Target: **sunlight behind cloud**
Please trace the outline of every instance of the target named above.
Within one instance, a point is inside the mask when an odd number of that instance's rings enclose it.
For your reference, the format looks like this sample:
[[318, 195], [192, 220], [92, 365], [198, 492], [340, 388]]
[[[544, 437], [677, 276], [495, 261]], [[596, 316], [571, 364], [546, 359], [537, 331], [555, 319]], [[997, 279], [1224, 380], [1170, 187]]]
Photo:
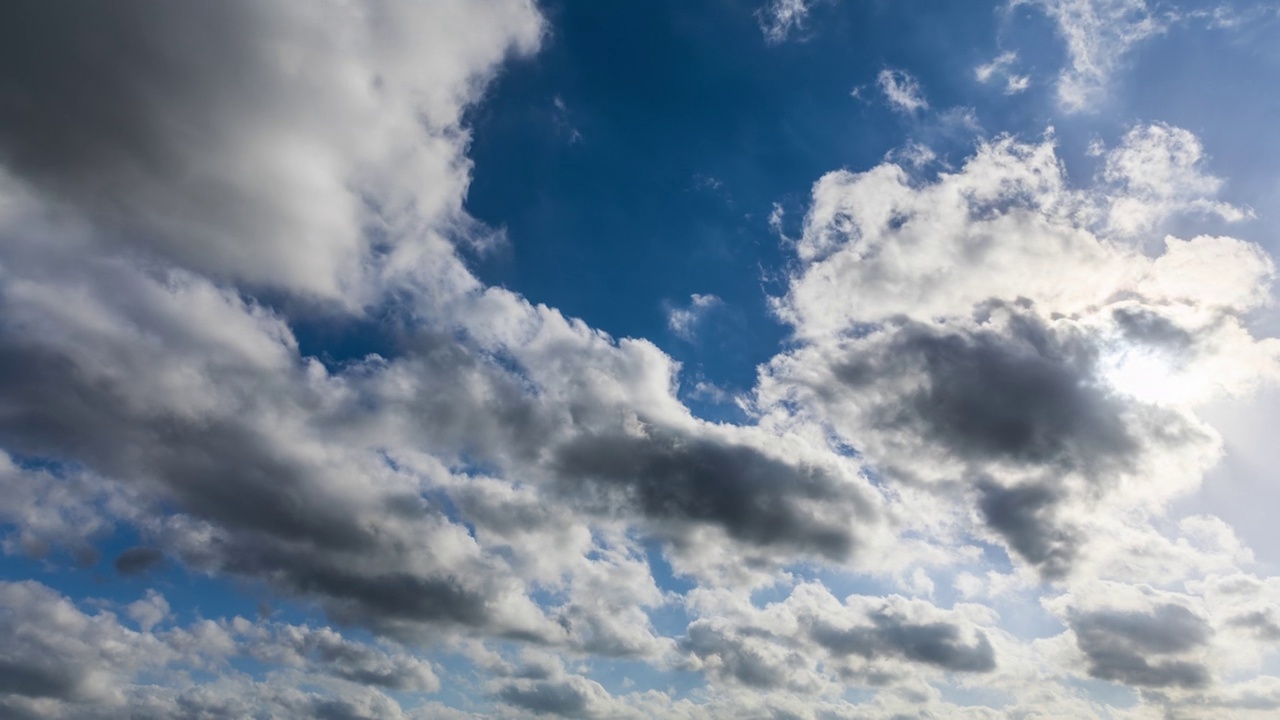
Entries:
[[1203, 394], [1202, 384], [1194, 377], [1178, 371], [1170, 360], [1159, 353], [1148, 349], [1131, 347], [1122, 349], [1107, 356], [1101, 362], [1103, 380], [1118, 392], [1142, 402], [1158, 404], [1179, 404], [1200, 399]]

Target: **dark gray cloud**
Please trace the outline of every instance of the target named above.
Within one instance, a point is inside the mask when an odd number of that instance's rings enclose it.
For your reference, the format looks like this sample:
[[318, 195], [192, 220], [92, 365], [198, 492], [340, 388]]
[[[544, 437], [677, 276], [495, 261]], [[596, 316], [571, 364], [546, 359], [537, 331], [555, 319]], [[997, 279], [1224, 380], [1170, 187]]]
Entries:
[[47, 657], [30, 656], [20, 659], [10, 659], [0, 658], [0, 694], [13, 694], [36, 698], [75, 699], [81, 684], [75, 669], [64, 666], [49, 665]]
[[229, 419], [191, 421], [175, 406], [170, 414], [129, 412], [137, 403], [126, 386], [110, 384], [93, 376], [109, 369], [79, 366], [76, 361], [37, 347], [0, 345], [0, 370], [15, 380], [0, 391], [11, 408], [0, 420], [0, 443], [29, 454], [86, 464], [111, 477], [136, 477], [157, 483], [194, 512], [246, 530], [258, 530], [293, 539], [308, 538], [330, 547], [356, 548], [369, 546], [370, 535], [342, 506], [325, 501], [319, 486], [306, 482], [311, 469], [265, 443], [265, 438], [248, 424]]
[[1179, 687], [1194, 688], [1206, 686], [1212, 680], [1208, 668], [1201, 663], [1184, 659], [1161, 657], [1192, 651], [1205, 645], [1210, 640], [1211, 630], [1205, 620], [1181, 605], [1165, 603], [1146, 611], [1099, 610], [1075, 614], [1068, 621], [1077, 638], [1077, 645], [1089, 660], [1089, 673], [1092, 677], [1142, 687]]
[[1270, 641], [1280, 641], [1280, 622], [1276, 621], [1275, 614], [1269, 609], [1249, 612], [1237, 615], [1228, 619], [1227, 624], [1248, 629], [1261, 638]]
[[1112, 313], [1112, 317], [1118, 327], [1127, 339], [1141, 344], [1175, 352], [1186, 352], [1195, 346], [1195, 338], [1193, 334], [1162, 315], [1148, 308], [1132, 307], [1115, 309]]
[[10, 7], [0, 40], [0, 163], [45, 192], [90, 214], [99, 228], [119, 243], [140, 246], [202, 269], [264, 275], [251, 267], [255, 259], [287, 262], [285, 235], [297, 226], [296, 201], [288, 188], [255, 187], [243, 181], [239, 170], [220, 168], [213, 158], [240, 154], [236, 143], [271, 125], [270, 111], [284, 98], [273, 99], [264, 56], [276, 19], [239, 0], [200, 7], [175, 5], [151, 0], [129, 0], [109, 7], [86, 2], [56, 4], [21, 1]]
[[8, 698], [0, 697], [0, 716], [13, 720], [47, 720], [47, 716], [24, 702], [16, 698]]
[[[0, 418], [0, 444], [29, 454], [85, 464], [104, 475], [131, 479], [218, 529], [212, 540], [187, 549], [178, 538], [174, 549], [189, 562], [208, 568], [268, 579], [283, 590], [317, 596], [328, 609], [348, 620], [388, 627], [411, 620], [481, 627], [491, 620], [483, 588], [465, 585], [448, 574], [434, 575], [397, 569], [409, 563], [402, 537], [406, 523], [423, 522], [439, 528], [443, 517], [425, 503], [413, 519], [386, 511], [384, 491], [371, 487], [356, 495], [343, 493], [333, 470], [299, 458], [295, 449], [273, 441], [244, 416], [191, 418], [176, 407], [170, 412], [146, 413], [131, 410], [139, 405], [126, 388], [93, 378], [97, 369], [78, 367], [74, 361], [41, 350], [8, 345], [0, 348], [0, 367], [13, 381], [0, 390], [9, 410]], [[128, 552], [117, 565], [124, 571], [139, 570], [149, 551]], [[357, 466], [347, 470], [370, 472]]]
[[921, 389], [876, 411], [877, 420], [883, 428], [901, 428], [940, 444], [959, 457], [976, 462], [1009, 461], [1068, 470], [1099, 469], [1109, 463], [1122, 463], [1139, 448], [1122, 416], [1127, 406], [1097, 380], [1096, 353], [1083, 338], [1056, 331], [1031, 313], [1014, 313], [1005, 328], [967, 330], [938, 328], [910, 322], [894, 330], [888, 344], [869, 357], [856, 357], [835, 368], [838, 379], [857, 390], [907, 371], [922, 370], [926, 381]]
[[510, 684], [497, 691], [497, 697], [508, 704], [539, 715], [550, 715], [569, 718], [587, 718], [592, 716], [589, 712], [589, 696], [582, 688], [566, 681], [547, 680], [524, 684]]
[[951, 623], [937, 622], [919, 624], [907, 622], [895, 615], [879, 613], [871, 616], [874, 625], [867, 627], [839, 628], [819, 622], [809, 630], [814, 641], [835, 655], [856, 655], [869, 659], [877, 657], [900, 657], [911, 661], [935, 666], [949, 671], [968, 672], [988, 672], [996, 668], [995, 652], [985, 633], [978, 632], [973, 643], [965, 643], [960, 626]]
[[308, 659], [314, 668], [323, 673], [364, 685], [405, 691], [433, 691], [440, 686], [429, 664], [403, 653], [393, 654], [376, 647], [352, 641], [327, 628], [316, 630], [303, 627], [278, 625], [273, 628], [273, 634], [249, 648], [249, 653], [269, 662], [278, 659], [283, 651], [296, 653]]
[[1066, 574], [1078, 551], [1082, 538], [1069, 530], [1061, 527], [1054, 515], [1055, 506], [1060, 500], [1060, 493], [1045, 484], [1035, 484], [1006, 488], [990, 481], [978, 482], [980, 510], [986, 523], [1006, 540], [1011, 548], [1029, 562], [1037, 566], [1045, 579], [1058, 579]]
[[[963, 481], [975, 488], [982, 520], [1006, 542], [1011, 552], [1037, 567], [1045, 579], [1059, 579], [1069, 574], [1084, 539], [1066, 520], [1062, 505], [1088, 501], [1066, 481], [1078, 477], [1100, 494], [1115, 486], [1123, 476], [1141, 471], [1161, 449], [1206, 442], [1205, 434], [1174, 409], [1141, 403], [1114, 390], [1106, 380], [1102, 338], [1068, 324], [1053, 325], [1022, 305], [992, 301], [977, 308], [972, 322], [934, 325], [901, 320], [872, 335], [849, 343], [845, 359], [831, 368], [842, 389], [829, 392], [828, 404], [846, 402], [860, 409], [863, 432], [876, 436], [888, 449], [877, 460], [895, 477], [912, 478], [915, 451], [932, 454], [939, 450], [963, 464], [964, 470], [943, 481]], [[1133, 309], [1121, 314], [1142, 343], [1175, 343], [1179, 329], [1158, 316]]]
[[[700, 620], [689, 625], [680, 644], [682, 649], [702, 659], [715, 658], [718, 662], [717, 673], [729, 677], [746, 686], [763, 689], [781, 689], [792, 684], [791, 672], [808, 664], [806, 658], [794, 650], [774, 652], [775, 648], [770, 646], [786, 642], [765, 631], [744, 628], [739, 632], [710, 621]], [[752, 638], [763, 639], [764, 643], [753, 642]]]
[[127, 549], [119, 554], [114, 562], [114, 566], [117, 572], [123, 575], [137, 575], [145, 573], [163, 561], [164, 555], [158, 550], [148, 547], [140, 546]]
[[[857, 487], [843, 482], [822, 468], [801, 466], [775, 459], [757, 448], [656, 429], [643, 436], [586, 434], [555, 450], [553, 469], [566, 483], [567, 495], [606, 508], [621, 503], [660, 523], [706, 523], [722, 527], [731, 538], [757, 546], [776, 546], [815, 553], [833, 559], [847, 558], [857, 545], [852, 520], [871, 520], [872, 509]], [[812, 504], [837, 504], [847, 510], [835, 522], [814, 512]]]

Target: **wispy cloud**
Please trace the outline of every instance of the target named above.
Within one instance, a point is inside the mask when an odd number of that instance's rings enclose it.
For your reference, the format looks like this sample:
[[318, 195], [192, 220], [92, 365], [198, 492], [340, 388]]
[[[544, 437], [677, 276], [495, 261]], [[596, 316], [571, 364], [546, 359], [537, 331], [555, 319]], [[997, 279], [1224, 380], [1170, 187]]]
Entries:
[[903, 70], [886, 68], [877, 75], [877, 84], [891, 107], [903, 113], [912, 114], [929, 107], [918, 80], [909, 73]]
[[712, 310], [723, 305], [723, 301], [718, 296], [711, 294], [699, 294], [695, 293], [691, 295], [689, 303], [682, 307], [672, 307], [668, 313], [668, 327], [674, 334], [683, 339], [690, 341], [694, 339], [698, 327]]
[[785, 41], [806, 28], [813, 0], [771, 0], [768, 4], [758, 10], [756, 14], [766, 41], [771, 44], [777, 44]]
[[1028, 5], [1039, 7], [1055, 22], [1059, 34], [1066, 46], [1068, 63], [1058, 77], [1058, 100], [1061, 107], [1068, 112], [1092, 111], [1105, 98], [1109, 82], [1125, 57], [1138, 43], [1167, 30], [1167, 20], [1156, 14], [1145, 0], [1012, 0], [1011, 6]]
[[1009, 96], [1025, 91], [1030, 85], [1030, 77], [1012, 72], [1012, 68], [1018, 60], [1017, 52], [1007, 51], [1002, 53], [991, 61], [975, 68], [975, 76], [978, 81], [984, 83], [989, 83], [1002, 79], [1004, 83], [1004, 93]]

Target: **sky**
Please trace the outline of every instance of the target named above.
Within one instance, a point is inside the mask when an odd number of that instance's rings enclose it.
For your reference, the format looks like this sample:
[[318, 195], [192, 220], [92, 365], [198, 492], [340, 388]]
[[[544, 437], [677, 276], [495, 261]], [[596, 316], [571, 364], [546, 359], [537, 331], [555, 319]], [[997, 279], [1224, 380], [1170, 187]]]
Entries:
[[368, 0], [62, 3], [16, 0], [0, 23], [0, 716], [8, 718], [899, 718], [1171, 720], [1280, 715], [1280, 447], [1280, 312], [1272, 292], [1280, 233], [1280, 8], [1251, 0], [649, 0]]

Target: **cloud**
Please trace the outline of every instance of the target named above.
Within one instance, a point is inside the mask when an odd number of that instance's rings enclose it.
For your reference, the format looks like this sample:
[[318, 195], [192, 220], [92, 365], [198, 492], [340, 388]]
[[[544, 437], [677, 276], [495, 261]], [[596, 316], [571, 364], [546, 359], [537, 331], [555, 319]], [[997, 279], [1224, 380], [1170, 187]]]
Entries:
[[795, 33], [803, 31], [808, 21], [812, 0], [771, 0], [757, 11], [756, 16], [767, 43], [778, 44], [786, 41]]
[[877, 75], [877, 84], [892, 108], [903, 113], [911, 114], [929, 107], [928, 103], [924, 96], [919, 83], [915, 77], [903, 70], [886, 68]]
[[[623, 717], [993, 716], [997, 708], [953, 704], [940, 688], [1008, 689], [1017, 708], [1045, 706], [1066, 717], [1092, 712], [1076, 692], [1042, 678], [1091, 675], [1158, 693], [1199, 693], [1205, 707], [1263, 706], [1278, 696], [1268, 683], [1231, 684], [1232, 672], [1258, 667], [1280, 611], [1280, 591], [1249, 573], [1249, 551], [1214, 517], [1164, 518], [1167, 501], [1194, 488], [1223, 445], [1197, 413], [1204, 404], [1274, 379], [1280, 348], [1251, 334], [1243, 317], [1267, 303], [1273, 264], [1261, 248], [1230, 236], [1164, 237], [1174, 218], [1239, 220], [1196, 137], [1167, 125], [1136, 126], [1108, 151], [1091, 186], [1070, 183], [1051, 143], [995, 138], [960, 166], [922, 178], [929, 154], [910, 146], [868, 172], [832, 172], [816, 183], [778, 312], [795, 334], [765, 365], [739, 425], [700, 420], [679, 400], [680, 365], [646, 339], [618, 338], [474, 277], [460, 254], [486, 233], [461, 207], [469, 176], [467, 115], [505, 59], [537, 48], [544, 22], [530, 2], [493, 5], [337, 3], [282, 10], [243, 3], [73, 14], [43, 6], [24, 9], [24, 27], [44, 40], [31, 63], [14, 37], [0, 59], [0, 290], [0, 506], [5, 553], [95, 563], [94, 544], [120, 528], [141, 539], [108, 562], [137, 585], [162, 560], [315, 610], [308, 623], [189, 618], [153, 589], [129, 603], [73, 601], [38, 583], [0, 583], [0, 713], [17, 717], [466, 716], [422, 697], [445, 687], [470, 689], [497, 714]], [[953, 587], [998, 606], [1000, 593], [1045, 593], [1044, 607], [1069, 630], [1033, 641], [1013, 637], [994, 608], [943, 600]], [[382, 353], [334, 361], [308, 356], [295, 331], [301, 318], [374, 327]], [[688, 698], [652, 689], [609, 693], [602, 667], [700, 673], [707, 686]], [[1088, 593], [1090, 578], [1184, 585], [1187, 591], [1124, 604]], [[914, 77], [886, 69], [881, 89], [905, 113], [928, 107]], [[780, 40], [804, 29], [808, 3], [771, 3], [767, 13]], [[690, 334], [718, 298], [697, 294], [670, 315], [672, 331]], [[1006, 547], [1016, 567], [975, 580], [989, 543]], [[816, 577], [857, 584], [843, 600]], [[853, 685], [870, 698], [856, 705], [841, 696]]]
[[1066, 46], [1068, 63], [1058, 78], [1058, 103], [1067, 112], [1094, 111], [1106, 96], [1108, 82], [1132, 48], [1142, 41], [1165, 31], [1167, 23], [1154, 13], [1144, 0], [1014, 0], [1011, 5], [1031, 4], [1040, 8], [1055, 22], [1059, 34]]
[[690, 296], [690, 301], [687, 307], [673, 307], [668, 312], [668, 327], [677, 336], [688, 341], [692, 341], [699, 326], [710, 312], [723, 305], [723, 301], [716, 295], [695, 293]]
[[[400, 704], [374, 687], [407, 692], [434, 692], [440, 684], [429, 664], [400, 651], [356, 642], [330, 629], [274, 623], [256, 624], [242, 618], [197, 621], [185, 627], [169, 626], [168, 602], [154, 591], [125, 609], [141, 626], [137, 631], [124, 626], [113, 612], [101, 610], [91, 616], [51, 589], [34, 582], [0, 584], [6, 612], [0, 614], [0, 627], [11, 640], [0, 653], [0, 708], [15, 716], [68, 717], [176, 717], [196, 713], [259, 711], [304, 712], [324, 717], [400, 717]], [[254, 659], [275, 673], [260, 681], [229, 673], [217, 681], [199, 684], [190, 681], [191, 670], [215, 667], [234, 657]], [[310, 692], [301, 692], [294, 685], [310, 685]]]
[[1021, 75], [1011, 72], [1011, 69], [1018, 59], [1017, 53], [1013, 51], [1005, 51], [989, 62], [976, 67], [974, 72], [977, 80], [982, 83], [989, 83], [1002, 77], [1004, 81], [1004, 94], [1013, 95], [1024, 91], [1030, 86], [1030, 78], [1025, 75]]
[[163, 561], [163, 553], [153, 548], [140, 546], [126, 549], [118, 555], [114, 563], [115, 570], [122, 575], [136, 575], [145, 573]]
[[1089, 674], [1096, 678], [1144, 687], [1199, 687], [1209, 683], [1209, 670], [1199, 663], [1181, 660], [1166, 660], [1152, 661], [1149, 657], [1173, 654], [1203, 645], [1207, 639], [1207, 627], [1205, 622], [1181, 606], [1169, 604], [1156, 607], [1150, 613], [1097, 611], [1081, 615], [1072, 622], [1078, 645], [1089, 659]]
[[232, 625], [247, 636], [243, 652], [265, 662], [297, 666], [309, 665], [326, 674], [356, 683], [393, 690], [433, 692], [441, 686], [429, 663], [403, 653], [392, 653], [347, 639], [330, 628], [313, 628], [280, 624], [253, 627], [242, 621]]
[[657, 428], [646, 428], [633, 435], [608, 436], [586, 435], [558, 450], [554, 468], [567, 484], [566, 493], [571, 497], [592, 498], [604, 507], [629, 506], [661, 527], [707, 522], [722, 528], [734, 540], [765, 547], [778, 546], [837, 559], [848, 557], [856, 547], [857, 530], [853, 525], [858, 519], [873, 520], [875, 507], [855, 478], [842, 477], [835, 468], [795, 466], [748, 445], [665, 433]]
[[715, 614], [692, 621], [681, 644], [690, 665], [711, 674], [717, 680], [760, 690], [787, 690], [804, 694], [823, 694], [850, 684], [868, 687], [882, 686], [927, 672], [988, 673], [997, 668], [996, 652], [986, 633], [974, 622], [982, 616], [963, 610], [944, 611], [926, 602], [898, 597], [851, 596], [840, 602], [822, 585], [809, 583], [797, 585], [785, 599], [759, 609], [715, 605]]
[[872, 618], [872, 628], [837, 629], [828, 626], [817, 629], [813, 634], [816, 642], [835, 655], [857, 655], [868, 658], [878, 655], [899, 655], [908, 660], [924, 663], [952, 671], [967, 672], [990, 671], [996, 667], [992, 647], [985, 635], [979, 634], [974, 645], [963, 645], [958, 627], [942, 622], [916, 625], [903, 623], [900, 618], [878, 614]]
[[[398, 4], [352, 7], [328, 2], [302, 8], [269, 8], [250, 2], [229, 2], [199, 10], [145, 4], [108, 12], [92, 7], [73, 12], [37, 4], [23, 5], [21, 22], [39, 42], [5, 36], [0, 61], [7, 101], [0, 113], [0, 156], [8, 170], [47, 195], [89, 214], [105, 242], [224, 279], [234, 279], [357, 302], [367, 299], [364, 275], [373, 265], [367, 226], [402, 222], [407, 212], [438, 225], [457, 215], [468, 178], [460, 111], [476, 98], [486, 76], [508, 53], [533, 51], [540, 39], [541, 19], [526, 2], [511, 0], [479, 10], [454, 1], [421, 8]], [[380, 251], [394, 258], [400, 245]]]
[[571, 718], [586, 718], [600, 716], [589, 709], [594, 684], [581, 678], [574, 678], [558, 681], [541, 681], [522, 683], [512, 683], [500, 689], [497, 695], [501, 700], [511, 705], [537, 714]]
[[113, 529], [116, 514], [126, 513], [131, 499], [121, 486], [84, 472], [69, 470], [59, 473], [53, 468], [24, 467], [0, 449], [0, 520], [12, 530], [0, 540], [0, 545], [7, 554], [21, 553], [31, 557], [44, 558], [58, 549], [68, 550], [80, 562], [92, 562], [98, 557], [93, 542]]
[[1059, 579], [1068, 573], [1084, 539], [1069, 529], [1061, 528], [1053, 515], [1056, 506], [1061, 500], [1058, 489], [1042, 484], [1033, 484], [1008, 488], [989, 482], [979, 485], [979, 508], [986, 523], [1008, 542], [1009, 546], [1019, 555], [1039, 568], [1046, 578]]
[[1118, 235], [1129, 236], [1151, 232], [1160, 219], [1179, 211], [1215, 216], [1227, 222], [1237, 222], [1253, 216], [1252, 211], [1212, 199], [1221, 189], [1224, 181], [1201, 170], [1206, 158], [1200, 141], [1189, 131], [1163, 124], [1133, 127], [1127, 132], [1120, 147], [1107, 154], [1102, 178], [1115, 190], [1117, 197], [1108, 209], [1107, 229]]
[[[106, 189], [95, 179], [123, 173], [119, 158], [80, 154], [6, 154], [3, 189], [0, 366], [6, 372], [0, 442], [22, 456], [47, 459], [54, 471], [14, 470], [3, 477], [37, 494], [10, 496], [17, 532], [50, 543], [81, 542], [91, 524], [42, 525], [34, 507], [43, 503], [50, 518], [97, 517], [102, 531], [123, 522], [142, 533], [146, 549], [127, 551], [118, 562], [122, 572], [140, 571], [158, 553], [197, 571], [263, 581], [271, 591], [315, 603], [330, 619], [412, 643], [490, 637], [634, 658], [658, 656], [670, 642], [656, 637], [646, 610], [662, 601], [644, 564], [633, 559], [635, 539], [617, 540], [617, 527], [666, 541], [680, 571], [722, 577], [761, 574], [795, 556], [845, 561], [880, 530], [876, 495], [851, 461], [808, 439], [698, 421], [677, 399], [676, 364], [646, 340], [614, 339], [502, 289], [479, 287], [449, 242], [462, 217], [456, 205], [426, 197], [397, 206], [396, 193], [466, 186], [460, 115], [505, 53], [531, 47], [542, 24], [523, 4], [516, 13], [476, 10], [479, 30], [446, 51], [467, 61], [443, 75], [403, 76], [427, 49], [393, 32], [384, 46], [365, 42], [386, 23], [448, 27], [468, 11], [448, 4], [408, 17], [368, 10], [351, 29], [319, 5], [305, 19], [334, 27], [296, 39], [297, 67], [276, 67], [288, 53], [247, 53], [264, 70], [209, 78], [203, 50], [154, 36], [200, 20], [230, 32], [262, 10], [231, 5], [196, 19], [184, 14], [118, 18], [120, 34], [189, 82], [140, 76], [150, 104], [124, 108], [120, 124], [150, 144], [190, 140], [181, 152], [223, 153], [230, 173], [210, 180], [234, 202], [224, 213], [206, 202], [208, 187], [171, 177], [185, 166], [180, 152]], [[301, 182], [280, 180], [299, 202], [343, 207], [331, 186], [379, 206], [380, 248], [334, 239], [359, 261], [334, 265], [363, 274], [355, 286], [310, 268], [302, 286], [268, 255], [270, 242], [311, 257], [310, 246], [290, 240], [279, 216], [249, 229], [257, 187], [272, 173], [241, 173], [233, 159], [296, 118], [272, 116], [273, 105], [220, 104], [213, 119], [201, 115], [209, 102], [242, 92], [298, 97], [287, 109], [310, 108], [296, 135], [339, 153]], [[286, 310], [253, 299], [262, 282], [305, 302], [328, 293], [340, 302], [311, 310], [336, 319], [362, 319], [364, 302], [387, 317], [388, 357], [372, 355], [329, 366], [301, 353]], [[414, 133], [363, 122], [351, 156], [316, 123], [366, 112], [413, 118]], [[256, 48], [293, 42], [289, 24], [269, 16], [235, 41]], [[334, 57], [309, 65], [311, 54], [342, 51], [362, 92], [319, 82]], [[429, 181], [376, 153], [398, 142], [423, 144], [401, 158], [434, 165], [447, 180]], [[200, 246], [224, 231], [248, 249], [231, 260], [204, 255]], [[74, 25], [50, 29], [72, 59], [92, 53]], [[42, 122], [25, 116], [0, 129], [16, 149]], [[82, 479], [123, 494], [128, 503], [68, 492]], [[174, 106], [181, 132], [167, 126], [150, 132], [155, 106]], [[603, 603], [602, 578], [626, 579], [628, 590]], [[149, 209], [171, 201], [180, 212], [155, 225]], [[106, 83], [125, 83], [124, 69], [105, 63]], [[86, 142], [116, 143], [97, 127], [86, 131]], [[272, 212], [288, 210], [291, 198], [265, 198]], [[534, 601], [545, 586], [558, 589], [556, 601]], [[53, 106], [23, 110], [62, 116]], [[446, 157], [423, 150], [443, 144]]]

